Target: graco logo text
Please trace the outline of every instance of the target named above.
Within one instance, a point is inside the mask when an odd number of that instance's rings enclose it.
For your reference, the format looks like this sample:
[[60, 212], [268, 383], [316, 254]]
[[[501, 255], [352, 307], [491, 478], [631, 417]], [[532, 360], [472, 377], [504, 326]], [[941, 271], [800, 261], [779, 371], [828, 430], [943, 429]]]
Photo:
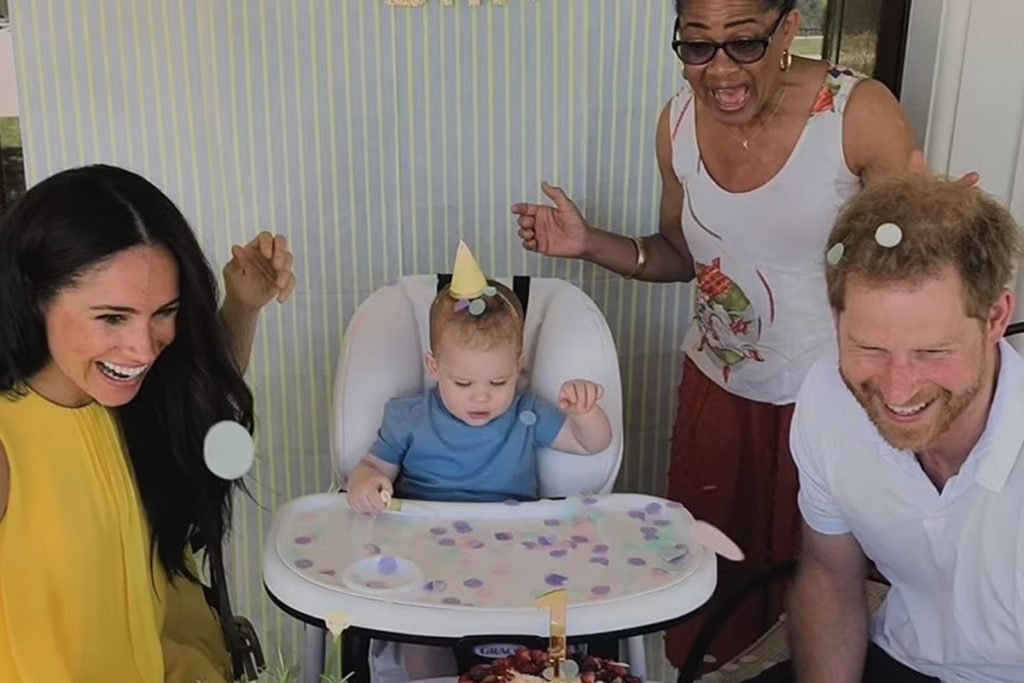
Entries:
[[502, 643], [490, 643], [474, 647], [474, 653], [482, 657], [496, 659], [513, 656], [522, 646], [521, 645]]

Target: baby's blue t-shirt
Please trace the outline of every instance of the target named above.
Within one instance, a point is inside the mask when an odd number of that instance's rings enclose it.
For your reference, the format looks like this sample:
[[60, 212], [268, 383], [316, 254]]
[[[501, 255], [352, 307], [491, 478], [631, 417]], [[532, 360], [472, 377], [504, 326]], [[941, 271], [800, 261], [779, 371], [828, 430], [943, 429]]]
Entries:
[[483, 426], [471, 426], [454, 417], [445, 407], [436, 387], [420, 394], [393, 399], [387, 402], [378, 438], [369, 451], [378, 458], [402, 468], [394, 486], [398, 496], [411, 499], [470, 502], [498, 502], [506, 500], [534, 500], [539, 496], [536, 449], [550, 445], [562, 429], [566, 416], [553, 405], [528, 392], [519, 393], [505, 413]]

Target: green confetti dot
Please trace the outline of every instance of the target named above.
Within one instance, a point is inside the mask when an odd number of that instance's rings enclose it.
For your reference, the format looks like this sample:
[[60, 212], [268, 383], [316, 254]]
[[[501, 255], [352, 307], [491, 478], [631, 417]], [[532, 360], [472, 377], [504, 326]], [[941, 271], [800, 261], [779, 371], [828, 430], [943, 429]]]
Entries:
[[842, 242], [833, 245], [828, 251], [826, 255], [827, 262], [832, 266], [836, 266], [841, 260], [844, 254], [845, 248]]

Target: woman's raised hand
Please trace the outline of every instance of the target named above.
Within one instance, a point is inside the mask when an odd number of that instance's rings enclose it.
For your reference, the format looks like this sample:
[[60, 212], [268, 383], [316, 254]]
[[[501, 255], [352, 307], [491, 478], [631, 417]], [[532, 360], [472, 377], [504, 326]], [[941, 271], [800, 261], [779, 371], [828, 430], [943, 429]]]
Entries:
[[518, 216], [517, 222], [519, 227], [518, 234], [523, 246], [526, 250], [540, 253], [548, 256], [578, 258], [584, 255], [588, 233], [591, 229], [576, 206], [559, 187], [543, 182], [541, 188], [544, 194], [553, 201], [553, 206], [528, 203], [516, 203], [511, 208], [511, 212]]

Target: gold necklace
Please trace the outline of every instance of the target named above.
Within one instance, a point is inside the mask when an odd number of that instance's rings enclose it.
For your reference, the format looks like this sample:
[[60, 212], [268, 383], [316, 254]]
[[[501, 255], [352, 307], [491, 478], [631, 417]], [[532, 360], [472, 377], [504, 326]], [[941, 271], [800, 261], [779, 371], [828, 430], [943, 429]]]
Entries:
[[728, 126], [721, 126], [727, 134], [741, 144], [745, 151], [749, 151], [749, 143], [761, 134], [774, 117], [780, 108], [783, 101], [788, 93], [788, 87], [783, 85], [783, 93], [779, 98], [772, 112], [757, 131], [751, 136], [744, 139], [734, 134]]

